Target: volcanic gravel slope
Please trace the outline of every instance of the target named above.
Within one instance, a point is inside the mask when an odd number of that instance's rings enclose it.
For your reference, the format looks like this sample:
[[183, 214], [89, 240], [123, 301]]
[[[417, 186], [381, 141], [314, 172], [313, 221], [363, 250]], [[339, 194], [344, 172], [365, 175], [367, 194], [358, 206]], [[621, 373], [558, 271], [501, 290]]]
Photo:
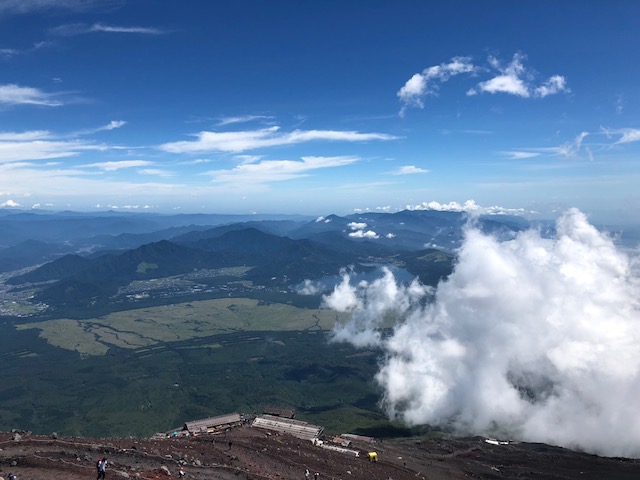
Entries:
[[32, 435], [22, 432], [0, 433], [0, 476], [6, 480], [11, 472], [20, 480], [88, 480], [96, 477], [95, 461], [104, 456], [108, 459], [107, 480], [123, 480], [129, 478], [164, 480], [177, 477], [180, 466], [184, 468], [186, 480], [223, 479], [262, 479], [305, 480], [305, 469], [310, 471], [312, 479], [317, 472], [319, 480], [399, 480], [480, 478], [485, 479], [640, 479], [640, 460], [600, 457], [542, 444], [514, 443], [499, 445], [490, 444], [480, 437], [457, 439], [416, 439], [386, 440], [382, 442], [353, 444], [352, 448], [365, 452], [373, 450], [378, 453], [380, 462], [370, 463], [366, 457], [330, 451], [288, 435], [278, 435], [245, 425], [216, 435], [153, 439], [123, 438], [98, 439]]

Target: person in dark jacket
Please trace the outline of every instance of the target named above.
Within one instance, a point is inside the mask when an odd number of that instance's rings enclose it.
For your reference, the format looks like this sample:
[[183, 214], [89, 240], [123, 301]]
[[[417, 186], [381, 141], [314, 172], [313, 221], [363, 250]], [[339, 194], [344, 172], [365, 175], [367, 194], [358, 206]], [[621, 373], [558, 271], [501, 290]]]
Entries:
[[106, 471], [107, 459], [104, 457], [97, 462], [97, 480], [104, 480], [106, 475]]

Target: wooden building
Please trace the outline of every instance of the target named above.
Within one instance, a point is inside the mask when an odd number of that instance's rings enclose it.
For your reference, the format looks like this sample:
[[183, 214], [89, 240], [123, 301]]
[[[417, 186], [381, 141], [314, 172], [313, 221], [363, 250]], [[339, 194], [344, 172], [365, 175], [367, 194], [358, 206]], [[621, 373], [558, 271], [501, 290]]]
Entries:
[[183, 431], [188, 431], [190, 435], [196, 435], [216, 432], [224, 429], [241, 425], [243, 423], [243, 419], [241, 415], [237, 413], [230, 414], [187, 422], [183, 425]]
[[253, 427], [289, 434], [300, 439], [311, 441], [320, 437], [324, 430], [324, 427], [309, 424], [306, 422], [297, 420], [280, 418], [280, 417], [269, 415], [263, 415], [255, 418], [252, 424]]

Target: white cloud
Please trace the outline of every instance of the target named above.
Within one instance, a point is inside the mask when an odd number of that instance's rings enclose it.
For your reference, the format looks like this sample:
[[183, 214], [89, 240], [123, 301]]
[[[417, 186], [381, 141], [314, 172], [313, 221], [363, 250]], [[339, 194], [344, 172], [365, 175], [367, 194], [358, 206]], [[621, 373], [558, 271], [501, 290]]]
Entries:
[[624, 110], [624, 99], [622, 95], [618, 95], [616, 99], [615, 104], [615, 110], [618, 115], [622, 114]]
[[303, 283], [295, 292], [301, 295], [317, 295], [323, 291], [324, 291], [324, 287], [320, 284], [309, 279], [305, 279]]
[[207, 163], [211, 163], [212, 161], [211, 159], [199, 158], [197, 159], [190, 160], [179, 162], [179, 163], [183, 165], [195, 165]]
[[10, 199], [6, 201], [1, 203], [0, 202], [0, 207], [4, 208], [7, 207], [14, 208], [22, 206], [18, 203]]
[[500, 69], [498, 61], [494, 57], [490, 58], [490, 64], [501, 70], [501, 74], [489, 80], [479, 83], [477, 87], [481, 92], [496, 93], [506, 93], [527, 98], [530, 96], [529, 90], [521, 76], [525, 71], [524, 67], [521, 61], [523, 56], [515, 54], [510, 64], [505, 69]]
[[556, 155], [567, 157], [572, 157], [576, 155], [580, 150], [584, 139], [588, 136], [588, 132], [581, 132], [572, 142], [568, 142], [559, 146], [548, 149], [551, 152]]
[[256, 163], [241, 164], [230, 170], [217, 170], [206, 172], [205, 175], [211, 175], [214, 182], [229, 184], [249, 184], [253, 185], [257, 184], [290, 180], [304, 176], [309, 172], [317, 169], [337, 167], [348, 165], [358, 161], [358, 157], [342, 156], [334, 157], [302, 157], [302, 161], [284, 160], [277, 160], [263, 161]]
[[263, 157], [260, 155], [235, 155], [234, 154], [233, 159], [238, 161], [242, 163], [253, 163], [258, 161]]
[[[110, 204], [105, 207], [108, 209], [116, 209], [131, 210], [144, 209], [148, 209], [152, 207], [148, 205], [118, 205]], [[98, 204], [95, 208], [101, 208]]]
[[163, 177], [170, 177], [174, 175], [173, 172], [167, 171], [168, 170], [156, 169], [141, 169], [137, 171], [139, 174], [148, 175], [153, 175]]
[[166, 33], [162, 30], [157, 28], [151, 27], [142, 27], [138, 26], [128, 27], [108, 25], [98, 23], [91, 25], [90, 31], [93, 32], [123, 33], [148, 34], [155, 35]]
[[509, 157], [512, 159], [517, 160], [531, 158], [541, 155], [541, 153], [539, 152], [516, 151], [506, 151], [504, 152], [500, 152], [500, 153]]
[[535, 94], [540, 97], [543, 98], [549, 95], [568, 91], [566, 85], [566, 81], [564, 77], [559, 75], [554, 75], [544, 84], [540, 86], [535, 89]]
[[16, 84], [5, 84], [0, 86], [0, 104], [15, 105], [29, 105], [52, 106], [60, 106], [64, 104], [60, 101], [55, 99], [55, 95], [44, 92], [36, 88], [20, 86]]
[[153, 163], [149, 161], [141, 160], [125, 160], [121, 161], [113, 161], [101, 162], [89, 164], [82, 165], [82, 167], [92, 167], [97, 168], [101, 170], [108, 171], [115, 171], [128, 168], [142, 167], [144, 166], [153, 165]]
[[127, 124], [127, 121], [117, 120], [119, 121], [114, 120], [105, 125], [98, 127], [90, 129], [84, 129], [73, 133], [72, 135], [87, 135], [92, 134], [103, 131], [109, 131], [120, 128]]
[[468, 200], [461, 204], [454, 201], [444, 204], [434, 201], [426, 202], [416, 205], [407, 205], [406, 209], [411, 211], [414, 210], [427, 210], [451, 212], [463, 212], [474, 215], [486, 214], [487, 215], [523, 215], [527, 213], [524, 209], [518, 208], [509, 208], [497, 206], [483, 207], [479, 205], [473, 200]]
[[409, 175], [414, 174], [429, 173], [429, 170], [417, 167], [413, 165], [405, 165], [407, 166], [402, 166], [395, 170], [389, 173], [395, 175]]
[[115, 3], [111, 0], [3, 0], [0, 3], [0, 16], [14, 14], [25, 14], [43, 11], [54, 10], [58, 9], [63, 10], [83, 11], [91, 8]]
[[640, 130], [636, 129], [627, 129], [623, 134], [621, 138], [617, 143], [629, 143], [633, 142], [640, 141]]
[[[82, 151], [91, 150], [102, 150], [104, 147], [89, 144], [81, 142], [33, 140], [34, 141], [0, 141], [0, 164], [3, 162], [13, 162], [29, 160], [38, 160], [69, 157], [79, 155]], [[27, 134], [32, 132], [24, 132]]]
[[[462, 434], [494, 434], [521, 440], [556, 444], [604, 455], [640, 457], [640, 406], [636, 400], [640, 394], [640, 280], [633, 270], [633, 260], [617, 250], [612, 240], [595, 229], [581, 212], [573, 209], [558, 218], [555, 238], [542, 238], [537, 230], [523, 232], [511, 241], [501, 242], [474, 229], [468, 229], [453, 273], [439, 285], [434, 297], [420, 285], [407, 287], [396, 282], [391, 273], [379, 281], [351, 286], [348, 276], [325, 300], [325, 306], [353, 314], [350, 320], [334, 329], [334, 338], [359, 346], [375, 344], [383, 349], [382, 364], [376, 379], [384, 391], [383, 402], [388, 414], [409, 424], [452, 425]], [[391, 337], [381, 338], [378, 327], [392, 315], [398, 320]]]
[[232, 124], [243, 123], [249, 122], [257, 120], [272, 120], [276, 118], [274, 116], [266, 115], [244, 115], [242, 116], [238, 116], [226, 117], [220, 118], [217, 124], [219, 126], [223, 126]]
[[504, 93], [526, 98], [532, 97], [539, 98], [543, 98], [549, 95], [565, 92], [566, 93], [571, 92], [566, 84], [566, 79], [560, 75], [553, 75], [544, 83], [536, 87], [530, 84], [533, 74], [524, 67], [523, 61], [526, 57], [520, 54], [515, 54], [510, 64], [502, 68], [498, 59], [494, 57], [489, 57], [489, 63], [492, 67], [500, 72], [500, 74], [488, 80], [479, 83], [477, 87], [468, 91], [466, 95], [474, 95], [480, 92], [485, 92], [493, 94], [498, 93]]
[[280, 132], [278, 126], [267, 128], [247, 131], [225, 132], [216, 132], [204, 131], [196, 134], [197, 140], [193, 141], [183, 141], [166, 143], [159, 146], [160, 149], [171, 153], [195, 153], [219, 151], [224, 152], [242, 152], [247, 150], [317, 141], [334, 141], [357, 142], [376, 140], [393, 140], [398, 138], [391, 135], [376, 133], [362, 133], [354, 131], [314, 130], [295, 130], [291, 132]]
[[[581, 132], [573, 140], [554, 147], [547, 147], [531, 148], [514, 151], [500, 152], [503, 154], [509, 156], [513, 159], [521, 159], [535, 157], [544, 154], [569, 158], [577, 156], [581, 151], [585, 150], [583, 143], [585, 138], [589, 135], [589, 132]], [[592, 159], [592, 154], [589, 148], [587, 146], [586, 151], [590, 159]]]
[[107, 33], [123, 33], [132, 34], [155, 35], [159, 35], [167, 33], [167, 32], [161, 29], [153, 27], [129, 26], [122, 26], [108, 25], [97, 23], [90, 25], [82, 23], [77, 23], [75, 24], [67, 24], [52, 28], [50, 31], [53, 34], [63, 36], [72, 36], [93, 33], [98, 33], [102, 32]]
[[113, 120], [115, 121], [110, 121], [108, 124], [98, 128], [97, 131], [107, 131], [115, 129], [120, 128], [125, 125], [126, 125], [127, 121], [117, 120]]
[[[138, 204], [142, 205], [160, 197], [173, 198], [176, 202], [190, 195], [203, 195], [209, 192], [192, 185], [174, 184], [164, 182], [132, 182], [116, 178], [83, 168], [70, 168], [57, 162], [15, 162], [11, 163], [0, 163], [0, 191], [12, 191], [13, 195], [9, 198], [15, 199], [32, 194], [32, 204], [38, 203], [45, 204], [54, 203], [64, 208], [77, 208], [80, 204], [84, 210], [90, 206], [86, 199], [99, 197], [103, 205]], [[41, 200], [45, 196], [46, 202]]]
[[424, 98], [428, 95], [436, 95], [438, 91], [438, 84], [446, 81], [454, 75], [480, 75], [489, 71], [497, 71], [498, 74], [487, 80], [481, 81], [473, 88], [467, 90], [466, 95], [473, 96], [483, 92], [494, 94], [499, 93], [505, 93], [525, 98], [543, 98], [549, 95], [570, 91], [566, 84], [566, 78], [560, 75], [552, 75], [546, 82], [537, 86], [530, 84], [534, 75], [523, 66], [524, 55], [516, 53], [507, 67], [502, 67], [499, 60], [495, 57], [488, 57], [489, 68], [480, 67], [473, 64], [469, 57], [455, 57], [450, 63], [433, 66], [413, 75], [397, 93], [402, 105], [399, 116], [403, 116], [407, 108], [411, 107], [424, 108]]
[[359, 347], [379, 345], [382, 339], [378, 328], [383, 320], [391, 316], [403, 316], [414, 307], [413, 303], [421, 300], [433, 290], [429, 287], [425, 287], [414, 280], [408, 287], [397, 283], [389, 268], [383, 268], [383, 277], [372, 282], [362, 281], [355, 285], [351, 285], [351, 274], [345, 270], [341, 272], [342, 280], [329, 295], [323, 296], [323, 302], [322, 306], [340, 312], [347, 312], [352, 315], [348, 322], [336, 325], [332, 332], [333, 339], [337, 341], [348, 341]]
[[321, 216], [317, 218], [316, 217], [315, 223], [330, 223], [331, 221], [331, 219], [329, 218], [323, 217], [325, 216]]
[[367, 227], [367, 223], [361, 222], [350, 222], [347, 226], [352, 230], [361, 230], [366, 228]]
[[341, 273], [342, 279], [341, 283], [335, 286], [331, 295], [325, 296], [323, 298], [323, 306], [327, 308], [335, 310], [339, 312], [351, 312], [357, 309], [363, 308], [364, 304], [357, 291], [356, 287], [352, 286], [350, 282], [350, 276], [345, 269]]
[[20, 53], [19, 52], [19, 51], [9, 48], [0, 48], [0, 57], [4, 57], [6, 59], [10, 58]]
[[362, 230], [358, 230], [349, 233], [348, 236], [352, 238], [359, 238], [374, 239], [378, 239], [379, 235], [374, 231], [370, 230], [366, 231]]
[[49, 131], [43, 130], [33, 130], [35, 131], [15, 132], [0, 132], [0, 141], [3, 142], [25, 142], [37, 140], [41, 140], [53, 138]]
[[634, 142], [640, 141], [640, 129], [628, 128], [616, 129], [612, 129], [601, 127], [601, 131], [608, 136], [615, 135], [621, 135], [620, 139], [615, 142], [617, 144], [633, 143]]
[[352, 230], [348, 235], [351, 239], [352, 238], [378, 239], [379, 235], [375, 231], [371, 230], [365, 230], [368, 225], [364, 222], [351, 222], [346, 226]]
[[438, 86], [436, 82], [443, 83], [453, 76], [465, 73], [471, 73], [475, 71], [477, 67], [472, 64], [470, 58], [466, 57], [454, 57], [450, 62], [425, 68], [421, 73], [414, 74], [397, 93], [397, 95], [403, 105], [399, 115], [403, 116], [406, 108], [411, 107], [424, 108], [423, 98], [428, 95], [435, 95], [438, 90]]
[[482, 208], [476, 204], [474, 200], [468, 200], [463, 204], [453, 201], [446, 204], [442, 204], [436, 201], [424, 202], [421, 204], [411, 206], [410, 204], [406, 206], [406, 210], [428, 210], [441, 211], [464, 212], [477, 211]]

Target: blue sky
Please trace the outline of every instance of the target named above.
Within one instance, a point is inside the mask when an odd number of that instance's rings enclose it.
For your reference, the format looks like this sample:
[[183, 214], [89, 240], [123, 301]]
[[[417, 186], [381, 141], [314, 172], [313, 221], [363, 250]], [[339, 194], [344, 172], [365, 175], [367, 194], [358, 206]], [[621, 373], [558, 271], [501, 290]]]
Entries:
[[163, 212], [346, 214], [356, 211], [395, 211], [410, 208], [467, 208], [518, 212], [546, 217], [576, 206], [597, 222], [636, 222], [640, 217], [640, 64], [636, 58], [640, 48], [640, 3], [633, 1], [341, 1], [303, 2], [298, 1], [0, 0], [0, 205], [4, 208], [39, 208], [93, 211], [111, 208]]

